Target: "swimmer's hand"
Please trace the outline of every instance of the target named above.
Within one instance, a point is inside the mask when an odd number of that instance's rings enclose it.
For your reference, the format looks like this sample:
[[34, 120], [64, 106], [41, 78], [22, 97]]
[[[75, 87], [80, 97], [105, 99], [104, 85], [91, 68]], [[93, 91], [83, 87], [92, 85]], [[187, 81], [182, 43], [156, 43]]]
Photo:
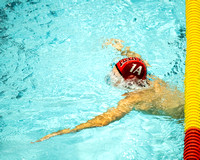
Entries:
[[60, 130], [56, 132], [54, 132], [45, 136], [42, 138], [34, 142], [31, 142], [32, 144], [37, 142], [41, 142], [55, 136], [65, 134], [72, 132], [70, 129], [62, 129], [64, 130]]
[[112, 39], [108, 39], [103, 43], [102, 48], [107, 47], [109, 45], [110, 45], [116, 49], [116, 50], [121, 51], [123, 50], [121, 49], [125, 46], [122, 44], [124, 41], [119, 39], [115, 39], [111, 38]]
[[119, 39], [115, 39], [111, 38], [112, 39], [108, 39], [103, 43], [102, 48], [107, 47], [109, 45], [110, 45], [118, 51], [120, 51], [122, 56], [132, 57], [136, 57], [142, 59], [146, 66], [149, 67], [151, 67], [149, 63], [145, 60], [143, 59], [142, 58], [141, 55], [135, 52], [130, 50], [131, 47], [125, 47], [125, 49], [123, 49], [124, 47], [125, 46], [121, 43], [124, 43], [124, 41]]

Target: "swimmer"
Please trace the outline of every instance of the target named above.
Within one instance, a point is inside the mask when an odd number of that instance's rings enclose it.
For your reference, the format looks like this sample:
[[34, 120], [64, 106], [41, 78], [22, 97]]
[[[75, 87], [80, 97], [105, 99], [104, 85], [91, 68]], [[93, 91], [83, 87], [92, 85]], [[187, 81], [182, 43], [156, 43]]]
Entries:
[[149, 114], [170, 116], [173, 118], [180, 119], [184, 117], [184, 94], [178, 90], [169, 86], [169, 85], [159, 78], [151, 75], [147, 75], [147, 66], [150, 66], [147, 61], [143, 60], [140, 55], [132, 51], [130, 51], [130, 47], [126, 47], [124, 51], [122, 51], [123, 45], [120, 43], [124, 41], [112, 39], [107, 41], [105, 45], [110, 45], [110, 44], [124, 55], [128, 57], [121, 60], [114, 66], [109, 76], [109, 83], [113, 86], [117, 87], [131, 90], [137, 88], [136, 90], [128, 92], [122, 95], [126, 97], [119, 101], [117, 107], [113, 107], [109, 109], [104, 113], [95, 117], [88, 121], [79, 125], [72, 129], [65, 129], [49, 134], [38, 140], [31, 143], [39, 142], [43, 141], [55, 136], [65, 134], [77, 132], [87, 128], [100, 127], [105, 126], [115, 121], [120, 119], [133, 110], [142, 111]]

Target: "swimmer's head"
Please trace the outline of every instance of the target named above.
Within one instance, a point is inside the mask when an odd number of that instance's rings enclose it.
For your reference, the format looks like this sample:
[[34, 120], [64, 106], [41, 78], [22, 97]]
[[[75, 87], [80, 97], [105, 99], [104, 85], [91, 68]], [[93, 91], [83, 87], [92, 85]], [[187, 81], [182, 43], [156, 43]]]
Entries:
[[108, 82], [114, 86], [119, 86], [121, 85], [126, 88], [131, 88], [131, 86], [138, 87], [143, 87], [147, 85], [146, 78], [147, 73], [147, 69], [145, 63], [140, 59], [135, 57], [131, 57], [129, 58], [125, 58], [119, 61], [114, 67], [112, 71], [108, 77], [107, 76], [107, 80], [111, 80]]

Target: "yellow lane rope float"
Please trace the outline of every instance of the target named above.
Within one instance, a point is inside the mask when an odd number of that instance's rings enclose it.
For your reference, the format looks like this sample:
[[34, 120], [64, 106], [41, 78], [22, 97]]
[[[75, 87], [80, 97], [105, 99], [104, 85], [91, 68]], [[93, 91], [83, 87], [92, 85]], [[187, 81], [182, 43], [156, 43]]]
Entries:
[[185, 134], [184, 145], [185, 143], [184, 150], [184, 159], [187, 160], [200, 160], [200, 0], [186, 0], [186, 26], [187, 48], [186, 60], [185, 81]]

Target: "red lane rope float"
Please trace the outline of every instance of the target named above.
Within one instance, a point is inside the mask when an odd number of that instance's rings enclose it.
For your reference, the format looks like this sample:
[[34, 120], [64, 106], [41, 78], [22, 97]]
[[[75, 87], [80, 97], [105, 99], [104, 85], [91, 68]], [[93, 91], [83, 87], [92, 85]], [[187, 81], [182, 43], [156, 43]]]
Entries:
[[184, 145], [185, 143], [184, 152], [184, 159], [187, 160], [200, 160], [200, 129], [195, 128], [191, 128], [187, 130], [185, 134]]

